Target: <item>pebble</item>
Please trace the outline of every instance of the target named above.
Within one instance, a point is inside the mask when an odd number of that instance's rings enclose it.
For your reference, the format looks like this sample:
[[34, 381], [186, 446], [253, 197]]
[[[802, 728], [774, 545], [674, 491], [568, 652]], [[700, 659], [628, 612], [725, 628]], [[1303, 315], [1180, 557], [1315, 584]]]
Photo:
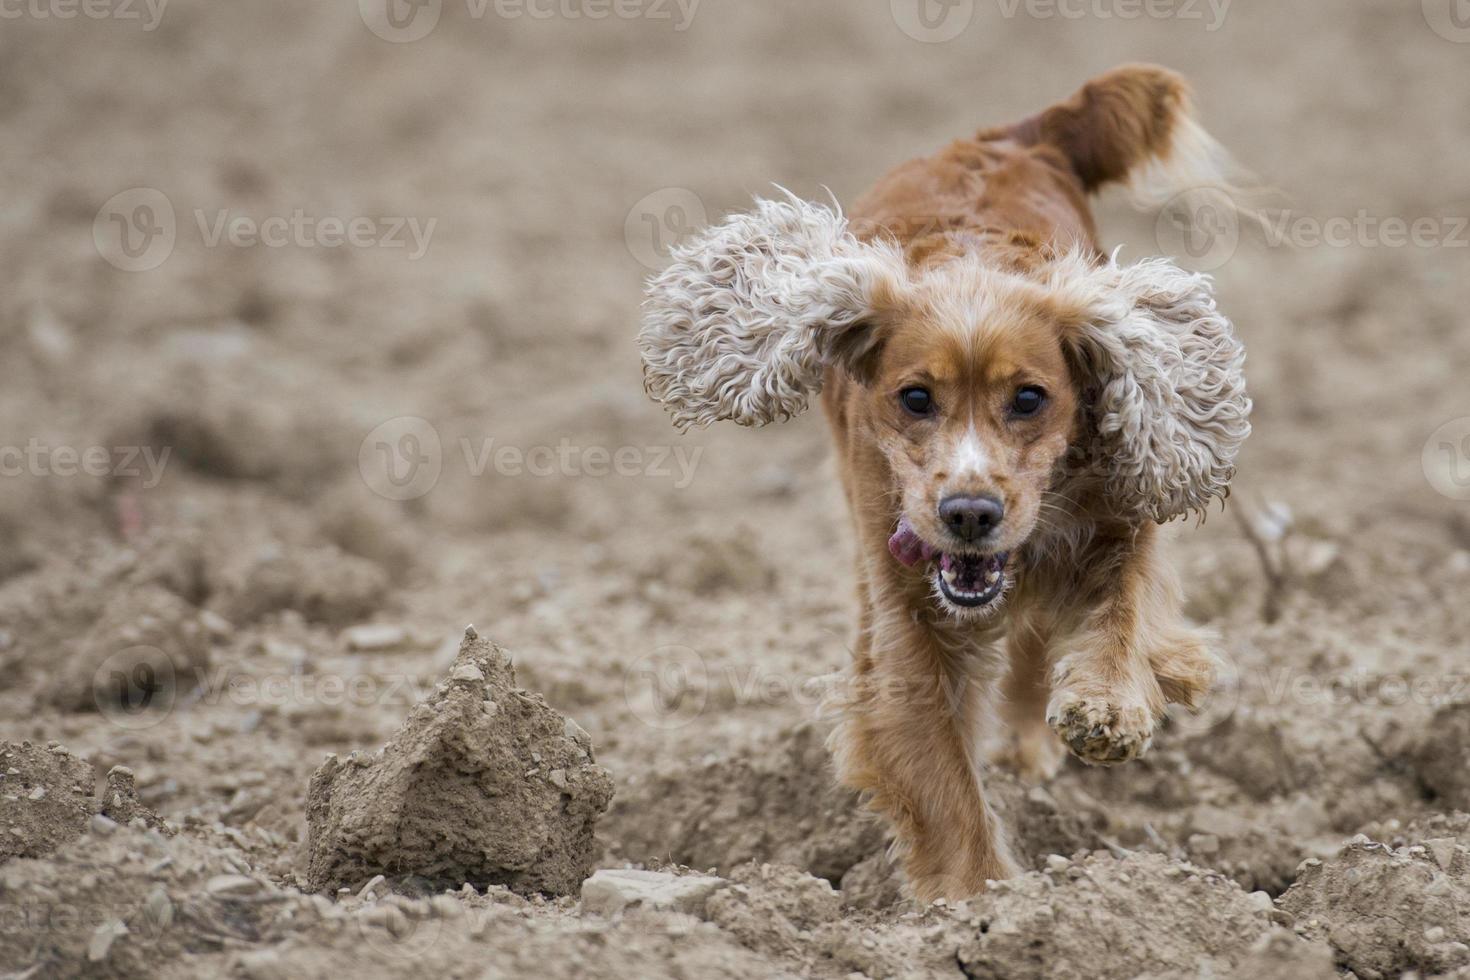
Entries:
[[118, 824], [114, 821], [104, 815], [99, 813], [94, 815], [91, 819], [91, 829], [93, 833], [102, 836], [109, 836], [115, 832], [118, 828]]
[[1443, 942], [1446, 936], [1446, 930], [1440, 926], [1434, 926], [1424, 930], [1424, 936], [1427, 941], [1432, 944]]
[[447, 919], [456, 919], [463, 915], [464, 909], [461, 903], [450, 894], [440, 894], [430, 899], [430, 907], [434, 915]]
[[118, 920], [101, 925], [94, 931], [88, 944], [87, 953], [88, 960], [95, 963], [105, 961], [115, 940], [129, 931], [122, 921]]
[[1188, 839], [1187, 844], [1189, 851], [1205, 856], [1212, 856], [1220, 852], [1220, 841], [1218, 836], [1211, 834], [1193, 834]]
[[1457, 842], [1455, 838], [1437, 838], [1424, 841], [1425, 846], [1442, 870], [1450, 871], [1456, 854]]
[[160, 886], [156, 886], [145, 899], [144, 908], [149, 924], [156, 927], [166, 928], [172, 923], [174, 916], [174, 907], [165, 890]]
[[283, 980], [287, 975], [284, 969], [281, 956], [275, 949], [267, 948], [246, 951], [240, 954], [237, 962], [240, 972], [250, 980]]
[[610, 916], [631, 905], [637, 905], [698, 915], [702, 913], [709, 896], [730, 884], [726, 879], [703, 875], [676, 875], [671, 873], [628, 869], [606, 869], [597, 871], [582, 883], [581, 895], [583, 910]]
[[206, 884], [206, 891], [211, 894], [222, 895], [238, 895], [256, 891], [260, 889], [260, 883], [254, 879], [244, 875], [235, 875], [228, 874], [213, 876]]
[[1051, 854], [1046, 857], [1046, 865], [1048, 870], [1055, 872], [1061, 872], [1067, 870], [1071, 865], [1071, 861], [1067, 857], [1057, 854]]
[[484, 675], [477, 666], [471, 663], [464, 663], [455, 668], [451, 674], [451, 680], [455, 682], [470, 683], [483, 683], [485, 679]]
[[407, 630], [401, 626], [390, 624], [364, 624], [348, 628], [343, 635], [348, 649], [357, 652], [380, 652], [397, 648], [406, 644], [409, 638]]

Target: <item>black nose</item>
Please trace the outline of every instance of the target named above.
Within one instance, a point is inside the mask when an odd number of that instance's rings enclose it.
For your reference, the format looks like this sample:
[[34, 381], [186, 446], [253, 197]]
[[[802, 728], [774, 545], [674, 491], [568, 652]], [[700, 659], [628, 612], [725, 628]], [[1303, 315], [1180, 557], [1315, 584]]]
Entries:
[[952, 496], [941, 501], [939, 507], [939, 517], [956, 536], [965, 541], [972, 541], [982, 538], [1000, 523], [1004, 512], [1002, 503], [996, 498], [989, 496], [974, 497]]

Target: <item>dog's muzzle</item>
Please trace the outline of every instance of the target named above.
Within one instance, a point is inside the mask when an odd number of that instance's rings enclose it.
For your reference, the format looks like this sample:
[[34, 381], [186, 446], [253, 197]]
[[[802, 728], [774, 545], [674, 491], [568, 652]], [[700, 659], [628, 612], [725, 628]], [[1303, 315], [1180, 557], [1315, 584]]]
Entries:
[[933, 547], [919, 537], [906, 517], [900, 519], [898, 526], [888, 542], [889, 550], [898, 561], [908, 567], [914, 567], [923, 562], [930, 563], [935, 586], [944, 600], [960, 608], [979, 608], [988, 605], [1000, 596], [1006, 588], [1006, 566], [1009, 554], [1004, 552], [986, 554], [946, 552]]

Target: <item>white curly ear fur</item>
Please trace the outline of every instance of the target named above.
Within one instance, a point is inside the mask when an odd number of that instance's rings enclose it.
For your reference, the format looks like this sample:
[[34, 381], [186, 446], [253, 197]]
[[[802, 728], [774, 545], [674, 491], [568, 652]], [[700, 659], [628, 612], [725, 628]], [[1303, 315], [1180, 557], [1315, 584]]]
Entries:
[[673, 252], [673, 264], [649, 281], [640, 341], [646, 392], [666, 407], [680, 429], [724, 419], [751, 426], [784, 421], [804, 411], [810, 396], [820, 391], [825, 366], [840, 360], [857, 360], [873, 346], [874, 322], [904, 276], [904, 260], [896, 244], [859, 242], [839, 211], [790, 197], [783, 201], [757, 200], [754, 211], [733, 215]]
[[1068, 345], [1084, 373], [1081, 386], [1090, 393], [1088, 461], [1102, 466], [1105, 493], [1117, 511], [1162, 523], [1193, 511], [1203, 511], [1213, 497], [1225, 498], [1235, 470], [1235, 457], [1250, 431], [1250, 403], [1243, 374], [1244, 352], [1228, 319], [1218, 311], [1209, 277], [1183, 270], [1165, 258], [1151, 258], [1126, 267], [1074, 251], [1048, 266], [1049, 287], [1071, 302], [1077, 318], [1068, 331]]

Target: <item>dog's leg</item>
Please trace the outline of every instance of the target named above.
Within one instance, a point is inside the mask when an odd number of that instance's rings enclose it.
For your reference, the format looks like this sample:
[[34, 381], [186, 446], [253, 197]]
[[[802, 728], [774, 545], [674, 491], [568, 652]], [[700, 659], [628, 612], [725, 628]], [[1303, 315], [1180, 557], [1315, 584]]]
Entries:
[[1169, 700], [1193, 705], [1210, 686], [1215, 668], [1203, 634], [1184, 625], [1178, 587], [1171, 570], [1158, 556], [1152, 529], [1143, 529], [1132, 539], [1103, 546], [1109, 552], [1094, 556], [1100, 598], [1079, 631], [1061, 644], [1053, 671], [1053, 692], [1047, 708], [1047, 720], [1071, 751], [1086, 763], [1108, 765], [1128, 761], [1144, 753]]
[[1066, 749], [1046, 721], [1048, 700], [1051, 692], [1047, 637], [1040, 624], [1027, 617], [1015, 616], [1007, 637], [1009, 669], [1002, 686], [1001, 712], [1009, 729], [1006, 746], [997, 760], [1013, 770], [1026, 782], [1041, 783], [1056, 775], [1066, 755]]
[[903, 612], [879, 617], [857, 661], [844, 707], [844, 720], [834, 739], [840, 774], [846, 784], [869, 796], [871, 807], [886, 817], [893, 826], [911, 889], [920, 900], [966, 898], [984, 889], [986, 881], [1015, 874], [1000, 825], [984, 798], [976, 756], [979, 719], [990, 680], [974, 652], [958, 654], [945, 650], [930, 630]]

